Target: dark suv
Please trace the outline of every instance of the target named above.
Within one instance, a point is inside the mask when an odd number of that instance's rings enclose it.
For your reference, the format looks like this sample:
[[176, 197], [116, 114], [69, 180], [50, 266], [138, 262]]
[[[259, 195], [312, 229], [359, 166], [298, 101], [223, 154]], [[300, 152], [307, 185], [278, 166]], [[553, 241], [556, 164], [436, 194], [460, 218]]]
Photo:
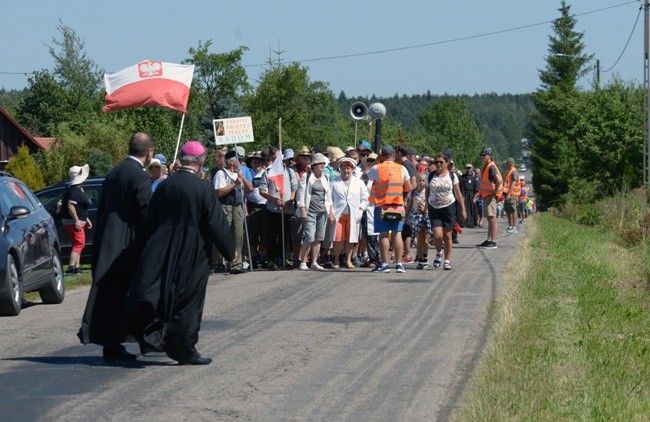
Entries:
[[[65, 263], [69, 258], [71, 250], [71, 242], [62, 224], [59, 214], [60, 209], [63, 205], [63, 196], [69, 184], [68, 182], [61, 182], [35, 192], [35, 194], [42, 204], [54, 217], [61, 245], [61, 255]], [[92, 202], [89, 210], [88, 217], [92, 223], [92, 229], [86, 229], [86, 245], [82, 251], [81, 260], [82, 263], [90, 263], [93, 247], [93, 243], [95, 232], [95, 228], [97, 221], [97, 209], [103, 186], [104, 177], [90, 177], [81, 185]]]
[[61, 303], [65, 298], [63, 273], [59, 251], [59, 239], [53, 218], [29, 189], [23, 183], [4, 172], [0, 173], [0, 315], [16, 315], [20, 313], [24, 292], [38, 291], [43, 303]]

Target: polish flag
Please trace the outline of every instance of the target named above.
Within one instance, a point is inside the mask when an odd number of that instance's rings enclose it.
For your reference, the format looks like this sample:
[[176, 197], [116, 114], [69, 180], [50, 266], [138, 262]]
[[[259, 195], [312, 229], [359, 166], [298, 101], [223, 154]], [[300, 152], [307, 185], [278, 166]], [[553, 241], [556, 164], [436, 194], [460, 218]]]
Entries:
[[280, 198], [283, 198], [284, 180], [284, 174], [283, 157], [282, 152], [278, 150], [276, 156], [276, 157], [268, 171], [267, 175], [268, 179], [272, 180], [275, 184], [277, 188], [280, 193]]
[[127, 108], [150, 106], [165, 106], [186, 113], [189, 94], [194, 71], [194, 66], [147, 60], [112, 74], [105, 74], [104, 78], [106, 89], [105, 105], [102, 111], [109, 111]]

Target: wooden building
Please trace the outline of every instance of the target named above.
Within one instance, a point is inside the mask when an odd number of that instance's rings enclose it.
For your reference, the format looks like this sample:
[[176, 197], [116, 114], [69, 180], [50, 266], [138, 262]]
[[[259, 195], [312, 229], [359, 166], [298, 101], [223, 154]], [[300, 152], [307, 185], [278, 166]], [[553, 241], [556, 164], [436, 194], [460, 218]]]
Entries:
[[4, 169], [10, 158], [17, 154], [18, 148], [22, 145], [26, 145], [29, 149], [31, 155], [41, 150], [48, 150], [54, 142], [54, 138], [36, 138], [14, 119], [0, 106], [0, 169]]

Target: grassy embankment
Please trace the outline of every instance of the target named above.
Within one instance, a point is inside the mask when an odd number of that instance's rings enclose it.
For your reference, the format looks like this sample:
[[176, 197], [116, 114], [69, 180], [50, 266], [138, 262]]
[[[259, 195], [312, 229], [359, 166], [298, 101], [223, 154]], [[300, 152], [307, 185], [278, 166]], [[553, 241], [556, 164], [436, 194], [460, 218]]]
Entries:
[[650, 297], [646, 278], [648, 262], [642, 245], [631, 249], [619, 246], [616, 238], [604, 230], [585, 227], [548, 215], [540, 215], [526, 223], [527, 237], [520, 242], [516, 260], [510, 264], [502, 280], [500, 293], [494, 306], [492, 331], [480, 365], [472, 381], [463, 406], [453, 415], [456, 420], [618, 420], [624, 421], [650, 420]]

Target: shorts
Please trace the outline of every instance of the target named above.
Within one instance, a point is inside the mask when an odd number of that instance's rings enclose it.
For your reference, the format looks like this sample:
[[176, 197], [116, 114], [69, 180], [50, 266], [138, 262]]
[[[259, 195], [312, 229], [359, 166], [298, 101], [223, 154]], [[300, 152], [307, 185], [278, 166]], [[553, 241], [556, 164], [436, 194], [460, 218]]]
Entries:
[[81, 253], [85, 245], [85, 222], [80, 231], [76, 231], [74, 225], [63, 225], [70, 238], [72, 244], [72, 248], [71, 252], [79, 254]]
[[403, 219], [399, 220], [392, 221], [388, 221], [382, 220], [381, 215], [381, 206], [376, 206], [374, 210], [374, 233], [387, 233], [391, 231], [401, 232], [404, 224]]
[[345, 242], [349, 241], [350, 237], [350, 230], [351, 226], [350, 221], [350, 214], [342, 214], [339, 218], [336, 224], [336, 227], [334, 241], [337, 242]]
[[504, 199], [504, 209], [507, 214], [513, 214], [516, 212], [517, 200], [518, 200], [516, 196], [511, 196]]
[[411, 227], [407, 224], [404, 224], [401, 232], [402, 234], [402, 238], [404, 239], [408, 238], [412, 236], [412, 231]]
[[496, 197], [492, 195], [493, 196], [485, 197], [483, 199], [483, 215], [487, 217], [496, 217], [497, 201]]
[[428, 209], [432, 227], [434, 228], [441, 227], [449, 229], [453, 229], [455, 225], [457, 220], [456, 213], [456, 204], [455, 202], [443, 208], [434, 208], [429, 205]]
[[322, 212], [312, 213], [308, 212], [306, 221], [304, 224], [303, 238], [303, 242], [307, 243], [311, 243], [316, 241], [320, 242], [324, 240], [325, 236], [326, 227], [328, 223], [328, 214], [326, 210]]

